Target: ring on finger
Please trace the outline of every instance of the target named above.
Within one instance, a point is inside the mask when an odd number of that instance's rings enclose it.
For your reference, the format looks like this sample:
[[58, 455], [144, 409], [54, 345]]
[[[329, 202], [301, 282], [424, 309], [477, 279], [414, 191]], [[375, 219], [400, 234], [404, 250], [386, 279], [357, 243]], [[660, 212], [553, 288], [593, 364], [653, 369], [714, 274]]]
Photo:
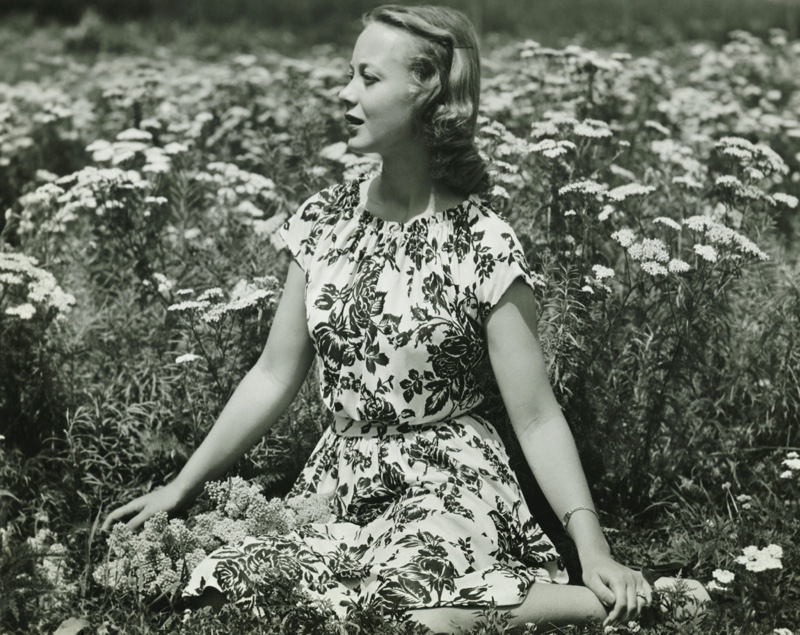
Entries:
[[642, 591], [637, 591], [635, 595], [647, 605], [648, 601], [646, 594]]

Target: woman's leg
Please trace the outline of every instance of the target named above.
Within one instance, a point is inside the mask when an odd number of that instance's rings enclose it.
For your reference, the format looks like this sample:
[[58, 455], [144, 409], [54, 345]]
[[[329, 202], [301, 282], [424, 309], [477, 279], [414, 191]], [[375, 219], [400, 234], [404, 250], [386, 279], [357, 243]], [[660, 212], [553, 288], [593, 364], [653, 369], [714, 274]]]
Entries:
[[[570, 624], [583, 624], [602, 621], [608, 613], [593, 592], [586, 587], [540, 583], [532, 585], [525, 599], [521, 604], [511, 607], [500, 607], [498, 610], [507, 612], [510, 625], [519, 626], [532, 622], [544, 626], [564, 626]], [[477, 623], [482, 611], [474, 608], [450, 607], [425, 608], [408, 611], [411, 619], [428, 627], [435, 633], [457, 633], [462, 629], [466, 631]]]
[[[542, 627], [556, 627], [570, 625], [581, 625], [604, 620], [608, 612], [588, 587], [540, 583], [532, 586], [526, 598], [520, 605], [497, 609], [506, 613], [512, 626], [521, 626], [533, 622]], [[477, 623], [481, 615], [481, 610], [470, 608], [438, 607], [427, 609], [416, 609], [408, 612], [412, 619], [428, 627], [435, 633], [457, 633], [462, 629], [466, 631]], [[663, 593], [675, 592], [687, 600], [682, 606], [671, 607], [678, 616], [695, 614], [704, 612], [704, 604], [710, 601], [710, 596], [702, 584], [695, 580], [662, 577], [655, 582], [654, 589]]]

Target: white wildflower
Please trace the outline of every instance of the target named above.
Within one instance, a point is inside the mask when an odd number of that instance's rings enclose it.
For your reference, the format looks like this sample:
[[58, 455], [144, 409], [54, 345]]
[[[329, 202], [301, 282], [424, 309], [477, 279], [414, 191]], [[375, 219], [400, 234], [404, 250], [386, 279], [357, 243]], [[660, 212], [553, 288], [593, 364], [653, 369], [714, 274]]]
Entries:
[[175, 362], [180, 364], [191, 363], [202, 358], [198, 355], [190, 353], [186, 353], [176, 358]]
[[715, 182], [718, 188], [722, 188], [739, 189], [743, 187], [742, 183], [736, 176], [730, 175], [724, 175], [717, 178]]
[[646, 261], [641, 264], [642, 269], [649, 274], [654, 276], [659, 275], [667, 275], [668, 271], [666, 267], [659, 263], [655, 261]]
[[163, 152], [168, 155], [176, 155], [182, 153], [187, 152], [189, 148], [185, 144], [177, 142], [172, 142], [165, 145], [163, 149]]
[[573, 193], [592, 195], [597, 195], [606, 191], [606, 186], [591, 180], [584, 180], [572, 183], [571, 183], [564, 186], [559, 189], [559, 194], [563, 195]]
[[618, 242], [623, 248], [627, 248], [631, 246], [634, 242], [636, 238], [635, 234], [632, 230], [627, 228], [623, 228], [615, 232], [611, 235], [611, 238]]
[[684, 261], [680, 259], [671, 259], [667, 266], [669, 272], [677, 274], [686, 272], [690, 270], [690, 265]]
[[783, 554], [783, 550], [779, 545], [771, 544], [763, 549], [759, 549], [754, 546], [748, 546], [743, 549], [743, 555], [737, 557], [736, 562], [745, 566], [748, 571], [759, 572], [770, 569], [782, 569], [781, 559]]
[[712, 573], [713, 578], [722, 584], [726, 585], [731, 583], [735, 578], [735, 574], [727, 570], [715, 569]]
[[673, 177], [672, 182], [675, 184], [683, 185], [689, 189], [698, 190], [702, 189], [702, 184], [690, 175], [688, 174], [685, 175]]
[[629, 246], [629, 253], [632, 259], [640, 261], [649, 260], [665, 263], [669, 261], [669, 252], [665, 243], [659, 239], [644, 239], [639, 243]]
[[583, 291], [587, 293], [594, 294], [594, 289], [590, 286], [586, 285], [581, 288], [581, 291]]
[[666, 137], [671, 136], [670, 130], [660, 123], [656, 121], [652, 120], [647, 120], [643, 123], [645, 127], [655, 130]]
[[717, 252], [712, 246], [708, 245], [694, 244], [694, 252], [702, 258], [707, 261], [712, 263], [718, 261], [718, 256]]
[[116, 137], [117, 142], [118, 141], [147, 142], [152, 141], [152, 134], [146, 131], [133, 128], [129, 128], [119, 133]]
[[564, 212], [564, 216], [566, 217], [573, 216], [577, 215], [577, 212], [573, 209], [569, 209]]
[[154, 273], [152, 276], [157, 283], [158, 284], [157, 289], [159, 294], [165, 295], [169, 293], [172, 289], [174, 287], [174, 283], [168, 278], [164, 275], [160, 273]]
[[746, 175], [751, 181], [755, 181], [757, 182], [763, 180], [765, 176], [764, 172], [752, 166], [747, 166], [744, 171]]
[[29, 303], [25, 303], [14, 307], [10, 307], [5, 310], [5, 314], [8, 315], [17, 317], [23, 320], [29, 320], [35, 315], [36, 311], [35, 306]]
[[606, 220], [616, 211], [614, 207], [610, 205], [605, 205], [598, 215], [598, 220], [602, 222]]
[[712, 219], [707, 216], [700, 215], [696, 215], [688, 218], [684, 219], [684, 224], [692, 230], [695, 231], [704, 231], [708, 226], [714, 222]]
[[207, 301], [185, 301], [168, 306], [167, 311], [179, 312], [198, 311], [206, 309], [211, 303]]
[[771, 195], [773, 200], [783, 204], [792, 209], [795, 209], [798, 205], [798, 198], [792, 195], [784, 193], [776, 193]]
[[791, 470], [796, 471], [800, 471], [800, 458], [787, 458], [782, 461], [782, 464]]
[[234, 211], [253, 218], [260, 218], [264, 216], [264, 211], [256, 206], [248, 200], [242, 200], [234, 209]]
[[224, 294], [221, 288], [217, 287], [213, 287], [215, 288], [210, 288], [203, 292], [197, 299], [199, 301], [209, 301], [215, 299], [220, 299], [224, 297]]
[[753, 154], [745, 149], [737, 147], [726, 147], [721, 150], [721, 152], [729, 156], [731, 156], [743, 162], [753, 159]]
[[791, 470], [785, 470], [779, 474], [779, 478], [784, 479], [788, 479], [793, 477], [795, 473]]
[[606, 122], [592, 119], [587, 119], [573, 126], [573, 131], [575, 135], [588, 138], [604, 138], [611, 137], [613, 133]]
[[654, 192], [656, 188], [652, 186], [645, 186], [634, 183], [630, 183], [612, 189], [605, 194], [606, 197], [616, 202], [621, 202], [630, 197], [639, 196], [644, 196]]
[[490, 192], [490, 196], [503, 198], [507, 200], [511, 198], [507, 190], [503, 187], [499, 185], [494, 185]]
[[794, 635], [793, 631], [787, 628], [775, 628], [772, 633], [772, 635]]
[[672, 229], [676, 231], [680, 231], [681, 227], [679, 223], [672, 219], [667, 217], [658, 217], [653, 220], [653, 223], [661, 224]]
[[602, 280], [606, 278], [614, 277], [615, 273], [613, 269], [604, 266], [599, 264], [595, 264], [597, 265], [593, 265], [592, 269], [597, 280]]

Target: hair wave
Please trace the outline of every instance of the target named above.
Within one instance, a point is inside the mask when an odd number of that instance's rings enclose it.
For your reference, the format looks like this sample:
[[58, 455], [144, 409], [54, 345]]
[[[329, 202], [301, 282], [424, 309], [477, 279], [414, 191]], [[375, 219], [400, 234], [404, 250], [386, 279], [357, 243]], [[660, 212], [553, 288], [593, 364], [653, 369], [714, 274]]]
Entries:
[[488, 168], [474, 145], [480, 95], [480, 56], [475, 28], [464, 14], [451, 8], [429, 5], [405, 6], [388, 4], [380, 6], [364, 14], [363, 21], [365, 26], [376, 22], [404, 30], [417, 37], [418, 46], [408, 63], [414, 83], [411, 88], [417, 118], [418, 132], [423, 138], [429, 151], [429, 169], [433, 178], [442, 182], [459, 192], [468, 194], [486, 191], [489, 186]]

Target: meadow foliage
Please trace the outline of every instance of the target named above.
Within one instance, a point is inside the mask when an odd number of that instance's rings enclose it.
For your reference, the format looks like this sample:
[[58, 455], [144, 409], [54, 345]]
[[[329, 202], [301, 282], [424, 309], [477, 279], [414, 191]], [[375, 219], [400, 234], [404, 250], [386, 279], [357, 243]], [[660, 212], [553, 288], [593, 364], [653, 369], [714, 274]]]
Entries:
[[[346, 73], [346, 51], [320, 46], [297, 58], [258, 48], [210, 56], [163, 47], [145, 54], [70, 54], [67, 40], [47, 44], [56, 54], [32, 58], [0, 87], [0, 201], [5, 212], [0, 240], [0, 622], [6, 632], [50, 633], [63, 623], [98, 633], [211, 632], [419, 633], [401, 618], [362, 611], [341, 624], [325, 605], [265, 573], [262, 620], [229, 606], [220, 613], [175, 611], [188, 571], [206, 552], [250, 533], [282, 532], [326, 514], [324, 501], [282, 500], [328, 419], [310, 381], [276, 428], [180, 518], [153, 517], [137, 535], [118, 525], [108, 537], [97, 534], [98, 521], [113, 505], [165, 483], [180, 469], [264, 344], [289, 258], [275, 231], [306, 197], [332, 183], [377, 166], [372, 158], [348, 154], [337, 93]], [[613, 548], [631, 566], [680, 560], [713, 591], [715, 601], [705, 619], [678, 616], [679, 595], [660, 598], [667, 610], [617, 632], [675, 633], [788, 633], [800, 624], [799, 540], [800, 292], [795, 230], [800, 184], [800, 43], [777, 31], [764, 39], [736, 31], [725, 45], [686, 44], [644, 57], [572, 46], [552, 50], [530, 40], [488, 46], [478, 145], [491, 164], [494, 185], [487, 197], [513, 223], [536, 276], [542, 340], [552, 383], [576, 436]], [[498, 614], [489, 612], [476, 633], [505, 632]]]

